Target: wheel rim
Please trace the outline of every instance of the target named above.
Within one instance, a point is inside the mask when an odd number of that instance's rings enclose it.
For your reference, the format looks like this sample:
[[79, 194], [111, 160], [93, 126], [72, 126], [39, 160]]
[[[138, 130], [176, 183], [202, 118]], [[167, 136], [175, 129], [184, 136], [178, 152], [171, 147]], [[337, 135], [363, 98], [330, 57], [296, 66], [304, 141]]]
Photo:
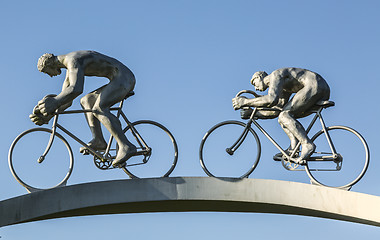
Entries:
[[[72, 172], [73, 166], [73, 156], [72, 151], [66, 140], [61, 135], [56, 134], [52, 149], [50, 150], [45, 159], [41, 164], [37, 163], [37, 159], [44, 151], [51, 133], [51, 129], [41, 128], [34, 128], [21, 133], [13, 142], [9, 150], [8, 159], [10, 170], [16, 180], [30, 192], [32, 192], [44, 189], [49, 189], [65, 185]], [[60, 161], [50, 159], [52, 155], [58, 156], [57, 146], [61, 147], [60, 152], [67, 152], [66, 155], [62, 155], [63, 159]], [[31, 146], [36, 142], [36, 148]], [[41, 141], [41, 135], [44, 140]], [[32, 150], [39, 150], [35, 152]]]
[[[358, 132], [351, 128], [343, 126], [335, 126], [327, 128], [338, 153], [344, 158], [341, 164], [338, 160], [336, 163], [332, 162], [327, 163], [308, 161], [305, 168], [313, 183], [320, 185], [344, 189], [348, 189], [360, 180], [364, 176], [369, 164], [369, 151], [368, 146], [365, 140]], [[321, 151], [322, 147], [325, 151], [330, 149], [328, 145], [323, 131], [319, 131], [312, 139], [315, 143], [317, 147], [316, 152]], [[336, 171], [316, 171], [317, 168], [324, 169], [335, 169], [340, 166], [342, 170]]]
[[[143, 163], [144, 155], [131, 157], [126, 163], [127, 165], [122, 169], [132, 178], [162, 177], [168, 177], [173, 172], [178, 160], [178, 147], [174, 137], [166, 127], [156, 122], [148, 120], [143, 120], [132, 123], [144, 140], [152, 150], [147, 163], [139, 165], [133, 165]], [[131, 141], [136, 147], [138, 145], [128, 126], [124, 131], [129, 141]]]
[[201, 166], [207, 175], [213, 177], [227, 177], [244, 178], [249, 176], [257, 166], [261, 152], [261, 147], [259, 139], [256, 133], [250, 128], [246, 138], [238, 150], [231, 155], [228, 150], [240, 136], [245, 128], [246, 124], [238, 121], [228, 121], [217, 124], [206, 133], [201, 142], [199, 152], [200, 162]]

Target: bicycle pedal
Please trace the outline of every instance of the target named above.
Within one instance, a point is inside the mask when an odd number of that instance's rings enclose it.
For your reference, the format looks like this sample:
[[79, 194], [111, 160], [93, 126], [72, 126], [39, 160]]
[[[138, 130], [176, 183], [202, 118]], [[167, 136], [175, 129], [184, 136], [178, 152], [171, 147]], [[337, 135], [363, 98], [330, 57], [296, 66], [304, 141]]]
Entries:
[[282, 161], [283, 159], [283, 154], [279, 153], [275, 155], [274, 154], [273, 159], [275, 161]]
[[80, 153], [82, 153], [82, 155], [90, 155], [90, 151], [87, 149], [80, 149]]

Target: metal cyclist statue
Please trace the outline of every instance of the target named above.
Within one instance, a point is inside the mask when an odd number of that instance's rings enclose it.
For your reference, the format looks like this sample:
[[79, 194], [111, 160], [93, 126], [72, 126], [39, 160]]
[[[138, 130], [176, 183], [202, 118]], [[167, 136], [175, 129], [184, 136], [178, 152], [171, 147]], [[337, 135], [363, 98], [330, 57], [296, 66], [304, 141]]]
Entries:
[[[100, 122], [104, 125], [116, 140], [118, 144], [119, 148], [116, 158], [112, 163], [115, 166], [120, 166], [131, 157], [136, 154], [136, 147], [127, 139], [122, 130], [120, 122], [110, 111], [110, 107], [116, 103], [122, 100], [134, 89], [135, 83], [135, 77], [131, 70], [116, 59], [99, 53], [94, 51], [77, 51], [62, 55], [57, 56], [47, 53], [41, 56], [38, 61], [38, 70], [52, 77], [61, 74], [62, 67], [67, 70], [61, 93], [57, 95], [49, 95], [40, 100], [34, 110], [30, 117], [35, 124], [40, 125], [48, 122], [54, 112], [58, 109], [62, 110], [70, 106], [73, 100], [83, 92], [85, 76], [91, 76], [104, 77], [109, 79], [109, 83], [84, 96], [80, 102], [83, 109], [91, 109], [94, 111], [86, 113], [86, 119], [91, 130], [93, 138], [88, 145], [95, 150], [104, 150], [107, 145], [102, 133]], [[81, 148], [82, 152], [86, 149]]]
[[[308, 116], [310, 114], [309, 110], [319, 101], [324, 100], [328, 100], [330, 96], [330, 89], [327, 83], [319, 74], [305, 69], [297, 68], [282, 68], [274, 71], [269, 75], [263, 71], [256, 72], [252, 77], [251, 82], [255, 89], [261, 91], [268, 89], [268, 94], [263, 96], [259, 95], [255, 98], [249, 99], [241, 96], [232, 99], [234, 109], [236, 110], [245, 107], [274, 107], [282, 109], [282, 111], [267, 111], [257, 112], [255, 116], [262, 118], [274, 118], [278, 117], [278, 121], [290, 140], [290, 147], [286, 150], [291, 153], [299, 141], [302, 147], [300, 156], [296, 159], [296, 163], [302, 164], [304, 160], [310, 156], [315, 149], [315, 146], [309, 138], [304, 128], [296, 119]], [[243, 112], [243, 115], [251, 112]], [[290, 99], [293, 93], [295, 95]], [[281, 153], [276, 155], [282, 155]]]

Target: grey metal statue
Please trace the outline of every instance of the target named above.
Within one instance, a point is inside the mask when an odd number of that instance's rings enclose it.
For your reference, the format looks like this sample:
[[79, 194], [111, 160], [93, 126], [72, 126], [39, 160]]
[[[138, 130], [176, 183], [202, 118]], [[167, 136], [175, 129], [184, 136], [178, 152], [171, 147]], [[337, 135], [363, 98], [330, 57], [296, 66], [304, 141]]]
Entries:
[[[108, 78], [110, 82], [96, 90], [84, 96], [80, 101], [82, 108], [87, 109], [91, 109], [94, 111], [86, 113], [86, 119], [92, 133], [93, 139], [89, 142], [89, 146], [96, 150], [104, 150], [107, 145], [102, 132], [100, 122], [104, 125], [116, 140], [118, 144], [119, 148], [116, 158], [112, 164], [119, 167], [122, 164], [136, 153], [136, 148], [126, 137], [122, 130], [120, 121], [109, 110], [111, 106], [120, 101], [131, 91], [135, 88], [135, 77], [131, 70], [116, 59], [99, 53], [94, 51], [76, 51], [63, 55], [56, 56], [48, 53], [41, 56], [38, 61], [38, 70], [52, 77], [61, 74], [62, 67], [67, 70], [61, 93], [57, 95], [49, 95], [40, 100], [34, 110], [30, 117], [35, 124], [40, 125], [47, 123], [57, 109], [63, 110], [71, 105], [73, 100], [84, 91], [84, 76], [95, 76]], [[86, 149], [81, 148], [82, 152]]]
[[[304, 128], [296, 119], [308, 116], [310, 110], [316, 102], [323, 100], [328, 100], [330, 95], [330, 89], [327, 83], [319, 74], [305, 69], [297, 68], [282, 68], [274, 71], [269, 75], [263, 71], [256, 72], [252, 77], [251, 82], [255, 89], [261, 91], [268, 89], [268, 94], [263, 96], [257, 94], [256, 98], [249, 99], [244, 97], [237, 97], [232, 99], [234, 110], [244, 107], [270, 107], [281, 108], [282, 112], [274, 111], [263, 111], [256, 114], [259, 118], [274, 118], [278, 117], [278, 121], [290, 140], [290, 146], [286, 151], [290, 153], [295, 147], [299, 140], [302, 147], [300, 156], [296, 160], [297, 163], [302, 163], [302, 160], [310, 156], [316, 147], [308, 137]], [[295, 95], [290, 99], [293, 93]]]

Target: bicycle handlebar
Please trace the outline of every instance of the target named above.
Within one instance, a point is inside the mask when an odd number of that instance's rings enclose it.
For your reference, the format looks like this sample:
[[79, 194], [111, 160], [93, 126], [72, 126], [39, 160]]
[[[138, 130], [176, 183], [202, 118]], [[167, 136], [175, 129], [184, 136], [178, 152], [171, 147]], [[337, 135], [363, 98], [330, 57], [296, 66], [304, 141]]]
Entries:
[[[270, 107], [272, 108], [264, 107], [256, 107], [257, 110], [266, 111], [277, 111], [281, 112], [282, 110], [282, 108], [278, 107]], [[248, 93], [254, 95], [255, 97], [259, 97], [262, 95], [260, 95], [255, 92], [251, 90], [241, 90], [241, 91], [237, 93], [236, 97], [240, 97], [239, 96], [245, 93]], [[244, 107], [241, 109], [248, 109], [251, 107]]]
[[243, 94], [246, 93], [248, 93], [254, 95], [256, 97], [260, 97], [260, 95], [255, 92], [251, 90], [243, 90], [239, 92], [238, 92], [236, 96], [237, 97], [238, 97]]

